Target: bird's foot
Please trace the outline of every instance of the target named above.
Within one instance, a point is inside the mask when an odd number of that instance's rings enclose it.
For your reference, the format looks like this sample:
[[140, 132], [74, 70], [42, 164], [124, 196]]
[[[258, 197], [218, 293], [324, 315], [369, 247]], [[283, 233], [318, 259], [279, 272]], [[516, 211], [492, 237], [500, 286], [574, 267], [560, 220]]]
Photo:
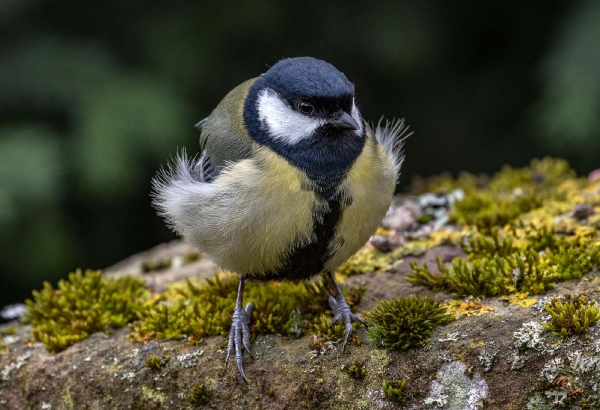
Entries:
[[244, 382], [248, 383], [243, 369], [242, 348], [242, 343], [252, 359], [254, 359], [250, 349], [250, 333], [248, 325], [250, 321], [251, 315], [255, 305], [251, 302], [247, 304], [245, 309], [243, 309], [241, 303], [236, 304], [236, 307], [233, 314], [232, 325], [230, 330], [225, 367], [227, 370], [227, 365], [230, 355], [235, 352], [235, 358], [240, 375]]
[[329, 304], [334, 314], [334, 318], [329, 327], [331, 327], [336, 324], [342, 319], [345, 324], [345, 336], [342, 348], [342, 353], [344, 352], [348, 342], [349, 337], [352, 331], [352, 322], [358, 322], [367, 327], [367, 325], [360, 316], [352, 313], [348, 304], [341, 294], [339, 292], [337, 299], [330, 295], [329, 296]]

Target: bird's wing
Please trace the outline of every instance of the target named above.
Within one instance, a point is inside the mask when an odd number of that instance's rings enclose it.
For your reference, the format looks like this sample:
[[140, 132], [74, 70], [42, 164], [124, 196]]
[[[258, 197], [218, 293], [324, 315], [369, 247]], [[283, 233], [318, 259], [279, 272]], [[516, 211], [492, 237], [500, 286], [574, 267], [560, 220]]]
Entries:
[[375, 128], [375, 138], [383, 148], [389, 160], [393, 163], [397, 178], [400, 173], [400, 169], [404, 159], [403, 146], [405, 141], [413, 132], [408, 132], [409, 126], [405, 124], [405, 120], [403, 119], [385, 120], [385, 124], [383, 124], [383, 117], [382, 117]]
[[211, 183], [217, 177], [221, 170], [221, 166], [217, 165], [212, 165], [208, 155], [205, 150], [202, 155], [198, 161], [190, 163], [194, 170], [194, 172], [200, 182]]
[[209, 117], [207, 117], [203, 119], [196, 124], [195, 125], [194, 127], [201, 133], [202, 133], [202, 129], [204, 125], [208, 118]]
[[208, 117], [199, 122], [196, 126], [200, 131], [200, 149], [210, 157], [210, 163], [214, 166], [224, 166], [228, 163], [233, 163], [251, 157], [254, 144], [256, 144], [248, 134], [243, 117], [244, 102], [249, 90], [255, 79], [251, 79], [241, 84], [228, 93]]

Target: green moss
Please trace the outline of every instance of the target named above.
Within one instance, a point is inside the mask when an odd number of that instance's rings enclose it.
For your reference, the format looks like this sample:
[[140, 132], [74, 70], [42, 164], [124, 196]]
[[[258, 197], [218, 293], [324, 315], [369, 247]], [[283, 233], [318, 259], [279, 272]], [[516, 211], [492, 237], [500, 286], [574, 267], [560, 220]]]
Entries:
[[[205, 336], [218, 335], [227, 335], [231, 324], [231, 318], [235, 305], [238, 280], [236, 276], [230, 275], [207, 280], [203, 283], [195, 284], [188, 279], [183, 286], [179, 285], [167, 291], [156, 304], [148, 309], [133, 326], [134, 332], [128, 335], [132, 341], [141, 342], [156, 339], [180, 339], [187, 335], [190, 341], [196, 341]], [[302, 282], [263, 283], [247, 282], [244, 291], [244, 302], [254, 302], [255, 306], [250, 325], [250, 329], [254, 336], [259, 333], [292, 334], [300, 334], [304, 331], [315, 334], [322, 331], [323, 316], [330, 311], [327, 300], [328, 294], [328, 284], [325, 280], [314, 282]], [[343, 291], [349, 296], [348, 301], [351, 306], [358, 304], [365, 289], [351, 288], [349, 292]], [[338, 330], [334, 325], [332, 337], [336, 335]], [[327, 325], [332, 321], [329, 313]]]
[[189, 394], [185, 398], [186, 401], [191, 404], [201, 404], [207, 402], [209, 398], [208, 390], [206, 388], [203, 384], [195, 384], [191, 389]]
[[523, 214], [542, 206], [545, 200], [553, 195], [555, 190], [563, 182], [576, 176], [565, 160], [545, 158], [541, 160], [533, 159], [528, 167], [516, 169], [506, 165], [487, 182], [484, 178], [463, 174], [456, 180], [447, 175], [427, 182], [421, 181], [417, 182], [418, 190], [428, 189], [429, 191], [443, 190], [447, 191], [456, 188], [462, 188], [467, 195], [463, 200], [456, 203], [451, 215], [451, 220], [457, 224], [477, 226], [479, 230], [484, 231], [513, 222]]
[[7, 336], [16, 334], [17, 330], [15, 327], [11, 326], [7, 326], [6, 328], [2, 329], [0, 329], [0, 336]]
[[453, 178], [450, 173], [445, 173], [427, 178], [423, 178], [418, 176], [414, 177], [411, 183], [411, 193], [417, 195], [432, 192], [450, 192], [455, 189], [461, 189], [468, 193], [476, 191], [477, 188], [488, 183], [490, 177], [484, 176], [475, 176], [466, 172], [461, 172], [458, 176], [458, 178]]
[[355, 379], [361, 379], [365, 377], [367, 372], [366, 368], [362, 362], [361, 362], [354, 361], [343, 367], [345, 368], [344, 369], [348, 374], [351, 377]]
[[587, 221], [580, 221], [568, 217], [576, 205], [585, 201], [594, 204], [600, 203], [598, 188], [584, 180], [577, 180], [565, 161], [547, 159], [533, 160], [529, 168], [513, 169], [507, 166], [480, 189], [475, 191], [473, 183], [467, 191], [465, 199], [456, 203], [453, 213], [454, 221], [466, 225], [463, 231], [471, 233], [463, 238], [462, 247], [468, 257], [455, 259], [449, 263], [443, 264], [438, 260], [437, 270], [433, 271], [426, 265], [412, 264], [412, 271], [405, 277], [411, 283], [458, 295], [483, 297], [512, 294], [518, 292], [530, 295], [541, 294], [554, 287], [556, 283], [581, 276], [589, 272], [600, 263], [600, 234], [593, 218]]
[[69, 275], [69, 280], [60, 280], [56, 289], [46, 281], [42, 290], [33, 292], [33, 300], [26, 300], [27, 311], [24, 320], [33, 326], [32, 334], [34, 339], [42, 342], [49, 351], [55, 353], [97, 331], [109, 332], [113, 328], [119, 328], [124, 326], [135, 318], [143, 310], [144, 304], [151, 295], [144, 287], [143, 281], [129, 277], [114, 279], [103, 278], [100, 271], [87, 271], [83, 275], [80, 269]]
[[401, 380], [393, 381], [388, 382], [383, 380], [382, 385], [383, 389], [386, 396], [390, 401], [400, 403], [404, 401], [405, 397], [406, 379]]
[[[406, 280], [416, 285], [426, 286], [435, 291], [444, 291], [461, 296], [485, 297], [510, 294], [516, 292], [524, 292], [530, 294], [542, 294], [553, 287], [557, 282], [580, 277], [589, 272], [600, 263], [600, 247], [593, 245], [587, 246], [583, 245], [566, 247], [560, 246], [556, 249], [546, 247], [544, 251], [536, 251], [539, 247], [539, 243], [533, 241], [522, 248], [516, 248], [506, 242], [494, 251], [486, 247], [481, 247], [482, 242], [489, 245], [492, 240], [488, 238], [487, 242], [479, 240], [478, 245], [466, 249], [468, 253], [467, 259], [456, 258], [450, 263], [444, 264], [437, 258], [438, 272], [432, 272], [426, 263], [421, 266], [416, 263], [411, 264], [412, 271], [406, 276]], [[559, 244], [559, 239], [552, 243]]]
[[344, 338], [345, 331], [345, 327], [344, 323], [340, 322], [330, 327], [332, 317], [325, 313], [318, 317], [310, 323], [310, 333], [311, 333], [326, 341], [336, 341]]
[[446, 309], [429, 297], [421, 297], [413, 295], [406, 297], [400, 297], [390, 300], [384, 300], [366, 317], [369, 327], [367, 335], [376, 345], [399, 350], [404, 350], [414, 346], [421, 346], [429, 342], [432, 329], [436, 326], [446, 324], [454, 320], [453, 316], [446, 314]]
[[151, 354], [144, 362], [144, 366], [149, 369], [152, 370], [158, 371], [159, 370], [170, 361], [170, 355], [165, 355], [161, 357], [158, 356], [154, 354]]
[[474, 225], [483, 231], [489, 230], [496, 226], [502, 226], [514, 220], [522, 214], [540, 206], [544, 198], [542, 195], [535, 192], [528, 192], [518, 196], [511, 194], [492, 194], [485, 191], [474, 193], [465, 197], [462, 201], [457, 202], [450, 217], [452, 222], [464, 225]]
[[541, 323], [544, 327], [555, 335], [566, 338], [575, 335], [583, 335], [587, 339], [587, 330], [600, 320], [600, 309], [595, 301], [590, 301], [586, 295], [575, 295], [565, 294], [564, 299], [554, 298], [545, 305], [544, 309], [551, 315], [551, 319], [549, 323]]

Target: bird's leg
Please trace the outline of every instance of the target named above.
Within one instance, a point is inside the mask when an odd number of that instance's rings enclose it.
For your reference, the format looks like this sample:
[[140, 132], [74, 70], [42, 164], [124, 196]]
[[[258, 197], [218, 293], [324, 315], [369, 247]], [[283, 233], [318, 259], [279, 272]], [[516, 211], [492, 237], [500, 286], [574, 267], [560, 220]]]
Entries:
[[352, 331], [352, 322], [358, 322], [366, 326], [368, 326], [361, 317], [352, 313], [350, 308], [343, 295], [334, 277], [333, 273], [329, 272], [328, 273], [335, 296], [328, 295], [329, 304], [333, 312], [334, 316], [333, 320], [329, 327], [334, 325], [343, 319], [345, 326], [345, 336], [342, 349], [342, 353], [344, 352], [350, 335]]
[[235, 357], [239, 372], [244, 382], [248, 383], [243, 369], [242, 348], [242, 343], [250, 356], [254, 359], [250, 349], [250, 333], [248, 325], [250, 321], [251, 315], [255, 305], [251, 302], [247, 304], [245, 310], [242, 306], [244, 278], [240, 276], [237, 298], [235, 308], [232, 319], [232, 325], [230, 331], [225, 367], [227, 370], [227, 364], [230, 356], [235, 350]]

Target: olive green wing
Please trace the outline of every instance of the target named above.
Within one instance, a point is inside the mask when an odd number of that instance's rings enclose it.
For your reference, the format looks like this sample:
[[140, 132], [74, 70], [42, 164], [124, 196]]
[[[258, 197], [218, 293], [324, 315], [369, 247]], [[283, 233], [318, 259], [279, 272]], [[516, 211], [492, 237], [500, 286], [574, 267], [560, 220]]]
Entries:
[[208, 156], [211, 166], [219, 167], [251, 157], [253, 147], [256, 143], [251, 138], [246, 129], [243, 118], [244, 103], [249, 90], [256, 77], [241, 84], [228, 93], [208, 117], [199, 122], [196, 126], [200, 131], [200, 147], [204, 155]]

